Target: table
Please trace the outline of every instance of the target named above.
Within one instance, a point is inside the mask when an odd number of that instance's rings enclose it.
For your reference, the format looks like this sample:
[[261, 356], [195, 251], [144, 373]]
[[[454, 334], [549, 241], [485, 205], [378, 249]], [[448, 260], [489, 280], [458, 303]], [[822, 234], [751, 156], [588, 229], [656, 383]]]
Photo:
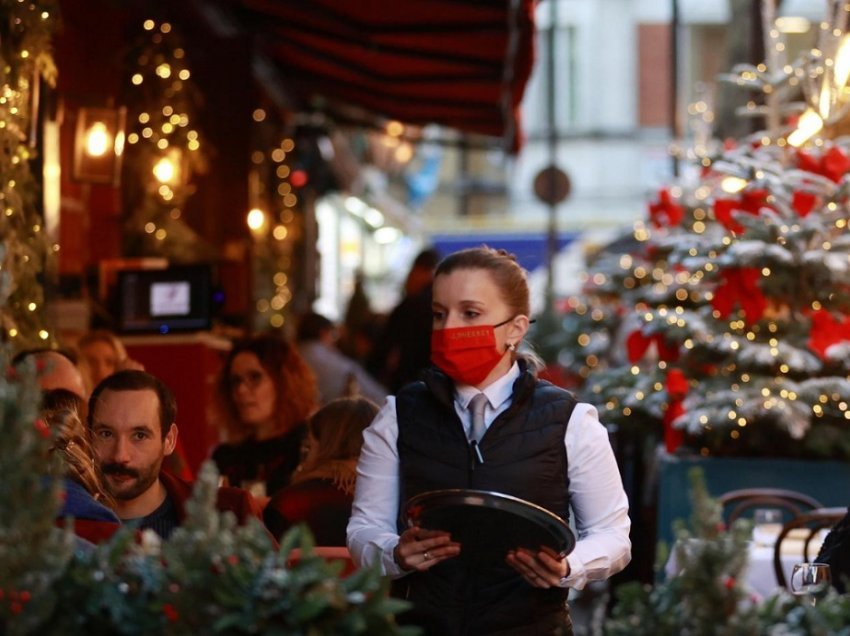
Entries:
[[[773, 566], [774, 545], [750, 541], [748, 548], [748, 565], [744, 581], [750, 590], [762, 598], [766, 598], [776, 593], [779, 589]], [[808, 534], [807, 529], [796, 529], [791, 531], [782, 544], [780, 556], [786, 581], [790, 581], [793, 566], [797, 563], [803, 562], [803, 553], [805, 538]], [[810, 543], [809, 548], [810, 560], [814, 561], [826, 536], [826, 530], [815, 534]]]
[[[770, 597], [779, 591], [773, 566], [774, 545], [751, 541], [748, 545], [748, 564], [743, 575], [743, 586], [761, 600]], [[807, 531], [803, 529], [791, 531], [782, 546], [781, 559], [786, 579], [789, 582], [794, 565], [803, 561], [803, 546]], [[814, 536], [809, 547], [809, 555], [817, 555], [827, 532], [821, 532]], [[675, 560], [675, 551], [671, 551], [671, 555], [664, 569], [666, 577], [674, 576], [679, 570]]]

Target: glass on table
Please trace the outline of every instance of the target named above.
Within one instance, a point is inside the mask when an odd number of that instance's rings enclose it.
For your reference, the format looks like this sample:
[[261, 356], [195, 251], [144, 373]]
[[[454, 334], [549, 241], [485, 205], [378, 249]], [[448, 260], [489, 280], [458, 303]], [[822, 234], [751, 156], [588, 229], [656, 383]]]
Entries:
[[823, 563], [799, 563], [794, 565], [790, 580], [790, 588], [793, 595], [809, 597], [814, 606], [818, 600], [826, 596], [831, 585], [831, 578], [830, 565]]
[[757, 508], [753, 514], [753, 539], [756, 544], [764, 546], [773, 546], [781, 531], [783, 526], [783, 510], [776, 508]]

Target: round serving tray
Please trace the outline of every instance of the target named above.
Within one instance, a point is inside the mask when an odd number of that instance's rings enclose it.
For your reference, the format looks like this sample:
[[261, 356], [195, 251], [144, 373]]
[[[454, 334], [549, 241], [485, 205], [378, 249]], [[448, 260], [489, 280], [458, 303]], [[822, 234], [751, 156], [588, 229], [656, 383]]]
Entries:
[[566, 521], [543, 507], [519, 498], [497, 492], [460, 489], [448, 489], [422, 493], [411, 498], [404, 507], [406, 523], [432, 530], [443, 530], [451, 533], [453, 539], [461, 544], [461, 557], [466, 561], [478, 564], [494, 564], [503, 562], [508, 551], [521, 547], [536, 551], [545, 547], [560, 556], [567, 556], [575, 546], [575, 536]]

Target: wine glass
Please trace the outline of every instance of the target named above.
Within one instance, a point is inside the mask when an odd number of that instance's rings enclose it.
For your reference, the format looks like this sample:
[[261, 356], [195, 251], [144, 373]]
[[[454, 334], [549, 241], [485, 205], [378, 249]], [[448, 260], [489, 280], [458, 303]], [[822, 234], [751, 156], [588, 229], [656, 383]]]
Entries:
[[753, 517], [754, 524], [753, 529], [753, 538], [756, 544], [763, 546], [773, 546], [781, 531], [783, 526], [783, 513], [781, 509], [775, 508], [758, 508], [754, 510]]
[[825, 597], [829, 590], [831, 583], [831, 578], [830, 565], [823, 563], [799, 563], [794, 565], [791, 576], [790, 583], [791, 592], [796, 595], [810, 597], [813, 607], [819, 599]]

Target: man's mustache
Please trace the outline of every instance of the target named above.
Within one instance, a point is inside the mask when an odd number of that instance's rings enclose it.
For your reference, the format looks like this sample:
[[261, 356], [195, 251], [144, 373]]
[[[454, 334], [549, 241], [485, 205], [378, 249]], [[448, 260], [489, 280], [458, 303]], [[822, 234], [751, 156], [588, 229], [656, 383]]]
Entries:
[[114, 464], [105, 464], [101, 466], [102, 473], [107, 475], [124, 476], [138, 478], [139, 474], [138, 471], [125, 466], [112, 463]]

